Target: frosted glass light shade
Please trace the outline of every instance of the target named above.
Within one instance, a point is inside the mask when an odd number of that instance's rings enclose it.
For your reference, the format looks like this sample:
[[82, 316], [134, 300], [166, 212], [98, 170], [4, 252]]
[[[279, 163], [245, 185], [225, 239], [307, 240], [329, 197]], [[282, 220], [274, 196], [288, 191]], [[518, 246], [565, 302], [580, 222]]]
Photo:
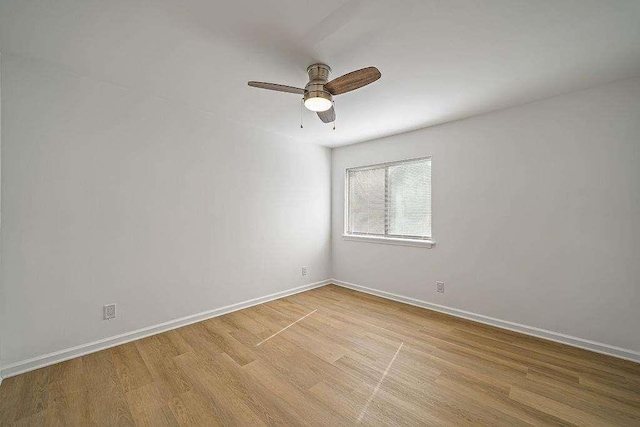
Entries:
[[328, 110], [332, 107], [332, 102], [328, 99], [320, 97], [312, 97], [305, 100], [304, 103], [305, 107], [310, 110], [316, 112], [322, 112]]

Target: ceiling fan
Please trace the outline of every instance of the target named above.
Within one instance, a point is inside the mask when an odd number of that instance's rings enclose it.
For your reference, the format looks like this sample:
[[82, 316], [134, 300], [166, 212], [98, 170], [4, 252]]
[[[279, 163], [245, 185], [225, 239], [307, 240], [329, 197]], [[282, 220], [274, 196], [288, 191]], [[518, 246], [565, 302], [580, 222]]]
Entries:
[[374, 67], [368, 67], [355, 71], [349, 73], [330, 81], [327, 80], [331, 71], [329, 65], [318, 63], [309, 66], [307, 69], [309, 80], [304, 89], [285, 85], [270, 83], [252, 81], [248, 82], [249, 86], [277, 91], [303, 95], [304, 104], [306, 108], [317, 113], [322, 122], [327, 123], [334, 122], [336, 117], [333, 101], [333, 96], [349, 92], [367, 85], [376, 81], [381, 77], [380, 71]]

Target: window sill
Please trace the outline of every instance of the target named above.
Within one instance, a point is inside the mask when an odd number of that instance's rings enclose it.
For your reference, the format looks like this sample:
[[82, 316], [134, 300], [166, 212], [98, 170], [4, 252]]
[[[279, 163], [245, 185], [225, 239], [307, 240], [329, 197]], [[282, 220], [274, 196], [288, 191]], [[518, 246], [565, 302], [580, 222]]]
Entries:
[[371, 243], [377, 243], [395, 245], [429, 248], [436, 244], [431, 240], [424, 240], [380, 237], [372, 236], [358, 235], [342, 234], [343, 240], [364, 242]]

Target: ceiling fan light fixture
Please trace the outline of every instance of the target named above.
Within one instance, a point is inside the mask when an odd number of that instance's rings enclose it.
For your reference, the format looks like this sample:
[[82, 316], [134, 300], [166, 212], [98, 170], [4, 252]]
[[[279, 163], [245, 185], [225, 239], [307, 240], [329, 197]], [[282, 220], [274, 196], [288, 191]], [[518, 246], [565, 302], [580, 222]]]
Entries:
[[316, 112], [323, 112], [329, 110], [333, 105], [331, 93], [324, 90], [324, 81], [320, 80], [313, 80], [306, 85], [303, 99], [305, 107], [310, 110]]
[[303, 95], [303, 103], [306, 108], [316, 113], [323, 123], [328, 123], [335, 122], [336, 114], [333, 103], [333, 96], [343, 94], [360, 88], [374, 82], [380, 78], [381, 74], [377, 68], [373, 67], [368, 67], [348, 73], [335, 79], [328, 81], [329, 76], [331, 69], [327, 64], [317, 63], [309, 66], [307, 70], [309, 81], [303, 89], [298, 87], [255, 81], [249, 81], [248, 85], [253, 87], [301, 95]]
[[305, 99], [304, 104], [306, 108], [312, 111], [317, 112], [321, 112], [329, 110], [332, 106], [332, 100], [322, 97], [310, 97]]

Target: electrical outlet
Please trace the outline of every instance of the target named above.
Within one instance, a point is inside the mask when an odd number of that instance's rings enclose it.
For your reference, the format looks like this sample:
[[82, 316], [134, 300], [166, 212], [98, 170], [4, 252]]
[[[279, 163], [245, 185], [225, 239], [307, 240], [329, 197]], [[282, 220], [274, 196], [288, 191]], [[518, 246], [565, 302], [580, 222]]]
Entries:
[[306, 276], [307, 274], [307, 266], [303, 266], [301, 270], [301, 272], [302, 276]]
[[444, 282], [438, 281], [436, 282], [437, 292], [442, 293], [444, 293]]
[[108, 304], [110, 305], [105, 305], [103, 308], [103, 316], [104, 320], [107, 320], [112, 319], [116, 317], [116, 304]]

